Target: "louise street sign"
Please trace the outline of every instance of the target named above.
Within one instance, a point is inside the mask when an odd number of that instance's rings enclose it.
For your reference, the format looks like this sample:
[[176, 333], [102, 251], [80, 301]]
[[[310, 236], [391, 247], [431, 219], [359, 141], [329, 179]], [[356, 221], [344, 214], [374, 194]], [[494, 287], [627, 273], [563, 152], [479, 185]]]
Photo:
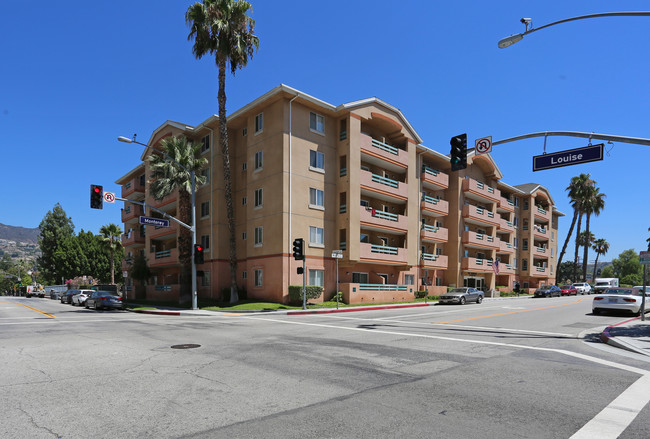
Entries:
[[590, 146], [541, 155], [533, 157], [533, 171], [537, 171], [554, 168], [603, 160], [603, 150], [604, 144], [599, 144]]
[[143, 216], [139, 216], [139, 223], [141, 224], [148, 225], [152, 225], [160, 227], [169, 227], [170, 222], [169, 221], [169, 220], [162, 219]]

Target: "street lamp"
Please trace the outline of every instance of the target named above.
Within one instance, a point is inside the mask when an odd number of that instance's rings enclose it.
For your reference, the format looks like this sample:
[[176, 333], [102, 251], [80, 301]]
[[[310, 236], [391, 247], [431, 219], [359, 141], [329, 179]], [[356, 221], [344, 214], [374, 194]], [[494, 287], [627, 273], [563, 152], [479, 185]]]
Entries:
[[[189, 170], [179, 162], [175, 160], [163, 151], [161, 151], [141, 142], [136, 141], [136, 136], [135, 133], [132, 139], [122, 136], [117, 137], [118, 141], [126, 143], [135, 143], [160, 153], [168, 159], [179, 166], [191, 175], [191, 228], [183, 223], [192, 233], [192, 250], [197, 243], [196, 230], [196, 213], [195, 209], [196, 199], [196, 178], [194, 170]], [[192, 287], [192, 309], [194, 310], [198, 309], [197, 300], [197, 281], [196, 264], [193, 256], [192, 259]]]
[[520, 20], [526, 27], [525, 32], [511, 35], [511, 36], [501, 39], [498, 43], [498, 48], [506, 48], [522, 40], [524, 36], [539, 30], [555, 25], [571, 21], [592, 18], [615, 16], [650, 16], [650, 11], [638, 11], [634, 12], [615, 12], [591, 14], [569, 18], [547, 24], [538, 28], [532, 28], [532, 18], [523, 18]]

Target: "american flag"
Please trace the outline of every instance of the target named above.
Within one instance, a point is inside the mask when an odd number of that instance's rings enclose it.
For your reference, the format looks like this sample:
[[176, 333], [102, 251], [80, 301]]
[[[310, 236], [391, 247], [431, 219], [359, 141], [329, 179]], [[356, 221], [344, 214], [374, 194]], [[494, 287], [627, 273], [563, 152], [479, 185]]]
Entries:
[[497, 259], [495, 259], [492, 265], [494, 272], [497, 276], [499, 273], [499, 260]]

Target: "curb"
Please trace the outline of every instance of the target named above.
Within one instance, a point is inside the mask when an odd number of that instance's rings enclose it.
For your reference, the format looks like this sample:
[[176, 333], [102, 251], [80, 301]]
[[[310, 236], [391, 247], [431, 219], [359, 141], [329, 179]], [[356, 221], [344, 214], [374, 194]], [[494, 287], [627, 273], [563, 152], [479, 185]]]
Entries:
[[608, 344], [615, 347], [623, 349], [640, 354], [648, 356], [648, 353], [641, 350], [635, 347], [634, 345], [612, 335], [611, 332], [612, 328], [614, 328], [636, 320], [641, 317], [637, 317], [606, 327], [600, 335], [600, 340], [604, 343]]
[[149, 314], [158, 315], [169, 315], [180, 316], [182, 312], [178, 311], [173, 311], [153, 310], [127, 310], [127, 311], [135, 313]]
[[384, 305], [361, 307], [342, 308], [336, 309], [308, 310], [288, 311], [286, 315], [298, 315], [323, 314], [349, 312], [363, 311], [376, 310], [389, 309], [404, 308], [427, 307], [432, 305], [428, 303], [417, 303], [419, 304], [399, 305]]

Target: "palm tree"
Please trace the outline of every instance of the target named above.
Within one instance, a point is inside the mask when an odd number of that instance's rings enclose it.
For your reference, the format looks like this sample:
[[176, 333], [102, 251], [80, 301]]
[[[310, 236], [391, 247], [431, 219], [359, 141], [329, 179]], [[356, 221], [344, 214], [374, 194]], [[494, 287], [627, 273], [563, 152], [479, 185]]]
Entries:
[[592, 248], [596, 253], [597, 255], [593, 270], [592, 281], [595, 281], [595, 279], [597, 268], [598, 259], [600, 255], [604, 255], [608, 252], [610, 245], [606, 240], [601, 238], [594, 241]]
[[115, 283], [115, 278], [114, 274], [115, 270], [114, 263], [114, 255], [117, 250], [122, 248], [121, 241], [122, 230], [119, 226], [111, 222], [110, 224], [102, 226], [99, 231], [102, 236], [104, 242], [108, 248], [110, 252], [110, 261], [111, 283], [113, 286]]
[[[583, 231], [578, 235], [576, 240], [579, 247], [586, 247], [584, 246], [590, 247], [593, 243], [595, 238], [592, 232]], [[585, 275], [581, 278], [582, 282], [586, 282], [586, 273], [583, 274]], [[583, 264], [584, 266], [584, 262], [583, 260]], [[577, 276], [576, 279], [578, 279]]]
[[[191, 224], [191, 201], [190, 197], [192, 181], [191, 171], [194, 171], [197, 186], [205, 184], [207, 178], [199, 173], [207, 163], [207, 159], [200, 157], [200, 144], [194, 144], [183, 137], [168, 137], [161, 140], [158, 148], [177, 163], [172, 162], [164, 155], [153, 153], [148, 157], [152, 171], [150, 189], [152, 195], [156, 200], [160, 200], [177, 189], [179, 194], [178, 211], [179, 220], [187, 224]], [[180, 282], [181, 286], [181, 296], [190, 296], [192, 256], [192, 234], [186, 227], [180, 227], [178, 242], [179, 260], [182, 267]]]
[[225, 189], [224, 191], [229, 230], [229, 253], [231, 286], [230, 303], [238, 303], [237, 282], [237, 264], [234, 210], [227, 129], [225, 81], [227, 64], [229, 61], [232, 74], [247, 65], [248, 61], [259, 47], [259, 39], [254, 34], [254, 20], [245, 14], [253, 8], [247, 0], [203, 0], [192, 5], [186, 11], [185, 19], [190, 28], [188, 40], [194, 39], [193, 53], [198, 60], [207, 54], [214, 55], [218, 69], [218, 80], [219, 130], [223, 164]]
[[[591, 184], [590, 174], [580, 174], [580, 176], [572, 177], [570, 184], [566, 189], [569, 193], [568, 193], [574, 212], [573, 219], [562, 249], [557, 262], [557, 266], [559, 267], [566, 251], [568, 243], [571, 237], [580, 213], [580, 204], [579, 202], [581, 195], [585, 190], [585, 188]], [[575, 278], [575, 272], [574, 274], [574, 280]]]
[[[595, 186], [595, 181], [594, 185], [586, 192], [583, 206], [586, 217], [586, 223], [585, 232], [590, 235], [590, 218], [592, 214], [598, 216], [604, 208], [605, 204], [604, 198], [607, 196], [599, 191], [601, 190]], [[588, 253], [589, 245], [584, 245], [583, 266], [583, 280], [586, 280]]]

